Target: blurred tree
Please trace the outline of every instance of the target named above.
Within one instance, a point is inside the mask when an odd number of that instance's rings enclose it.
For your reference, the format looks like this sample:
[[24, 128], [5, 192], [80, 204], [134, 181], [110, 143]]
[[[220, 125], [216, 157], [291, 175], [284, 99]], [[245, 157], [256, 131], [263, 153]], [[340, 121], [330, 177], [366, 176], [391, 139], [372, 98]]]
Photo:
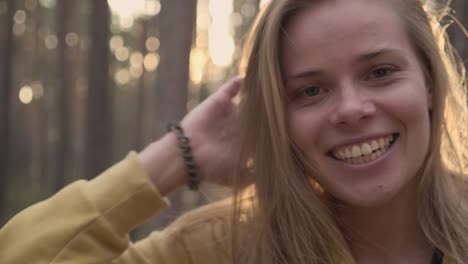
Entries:
[[2, 38], [3, 42], [2, 57], [1, 87], [0, 92], [0, 118], [1, 122], [0, 131], [0, 139], [2, 148], [0, 152], [0, 220], [6, 215], [5, 202], [6, 184], [6, 180], [8, 176], [8, 162], [10, 142], [10, 130], [11, 116], [10, 112], [11, 108], [12, 75], [12, 66], [13, 32], [12, 33], [15, 10], [15, 0], [6, 0], [6, 29]]
[[80, 25], [77, 21], [79, 6], [79, 1], [75, 0], [69, 0], [67, 1], [58, 1], [57, 21], [58, 27], [58, 71], [59, 93], [58, 97], [59, 117], [58, 121], [59, 135], [57, 144], [58, 154], [56, 157], [57, 171], [55, 179], [55, 189], [57, 190], [63, 187], [66, 181], [65, 176], [70, 173], [71, 164], [70, 160], [72, 156], [71, 120], [73, 120], [72, 109], [74, 101], [72, 98], [75, 85], [77, 68], [78, 66], [76, 60], [78, 56], [72, 56], [72, 50], [78, 40], [77, 29]]
[[[137, 88], [137, 93], [138, 101], [136, 115], [137, 120], [136, 127], [134, 147], [135, 150], [140, 150], [144, 147], [145, 143], [143, 138], [144, 130], [144, 126], [145, 102], [146, 93], [145, 84], [145, 72], [143, 69], [141, 77], [138, 80]], [[141, 26], [141, 41], [139, 47], [141, 54], [145, 55], [146, 51], [146, 45], [145, 45], [148, 35], [148, 20], [140, 20]]]
[[197, 0], [161, 0], [162, 9], [160, 15], [160, 36], [161, 42], [159, 51], [160, 57], [160, 63], [157, 72], [155, 114], [156, 126], [154, 132], [156, 137], [160, 136], [165, 132], [167, 123], [172, 120], [179, 120], [186, 114], [187, 92], [189, 76], [189, 63], [190, 53], [195, 25]]
[[249, 30], [254, 19], [259, 10], [260, 0], [235, 0], [234, 3], [234, 11], [237, 15], [240, 21], [236, 25], [234, 35], [235, 44], [236, 50], [234, 55], [233, 66], [231, 70], [233, 74], [237, 74], [239, 64], [242, 54], [243, 45], [246, 39], [248, 31]]
[[85, 175], [89, 178], [96, 176], [112, 164], [112, 141], [113, 137], [112, 114], [112, 106], [113, 98], [108, 81], [109, 81], [109, 39], [110, 11], [107, 1], [91, 1], [90, 34], [91, 42], [89, 55], [87, 111], [87, 130], [85, 166]]
[[468, 1], [464, 0], [453, 0], [451, 6], [454, 11], [453, 17], [454, 21], [454, 25], [449, 28], [449, 33], [453, 44], [456, 48], [460, 56], [465, 63], [465, 66], [467, 66], [468, 56], [468, 49], [467, 40], [468, 34], [467, 30], [468, 26]]
[[[160, 32], [159, 36], [161, 40], [159, 51], [160, 57], [160, 62], [157, 73], [156, 86], [156, 97], [154, 117], [156, 119], [154, 133], [156, 139], [165, 133], [167, 125], [169, 121], [180, 120], [186, 114], [189, 76], [189, 70], [190, 54], [195, 26], [196, 16], [197, 0], [162, 0], [161, 5], [160, 22], [159, 26]], [[172, 206], [168, 210], [167, 215], [175, 216], [180, 213], [183, 206], [181, 199], [182, 188], [170, 195]], [[160, 216], [152, 219], [151, 224], [153, 228], [158, 228], [165, 225], [173, 219], [171, 218], [164, 218]]]

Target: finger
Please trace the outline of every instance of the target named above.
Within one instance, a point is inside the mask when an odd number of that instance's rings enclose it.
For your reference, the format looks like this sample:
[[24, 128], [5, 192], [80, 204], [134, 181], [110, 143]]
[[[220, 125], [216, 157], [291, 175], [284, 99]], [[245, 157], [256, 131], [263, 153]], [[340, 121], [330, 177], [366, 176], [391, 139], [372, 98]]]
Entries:
[[241, 85], [243, 81], [243, 77], [239, 76], [237, 76], [226, 83], [224, 87], [221, 88], [222, 92], [227, 94], [231, 99], [239, 92]]

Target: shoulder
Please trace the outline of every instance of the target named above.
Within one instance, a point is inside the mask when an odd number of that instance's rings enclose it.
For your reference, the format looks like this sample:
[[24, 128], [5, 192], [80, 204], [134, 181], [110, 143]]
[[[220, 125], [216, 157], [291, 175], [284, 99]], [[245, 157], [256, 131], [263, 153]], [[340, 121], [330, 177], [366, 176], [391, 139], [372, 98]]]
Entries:
[[164, 230], [165, 236], [168, 242], [176, 244], [183, 247], [187, 253], [193, 259], [193, 263], [212, 263], [205, 260], [214, 260], [229, 259], [231, 250], [232, 235], [233, 207], [230, 199], [228, 199], [206, 205], [191, 211], [183, 215], [176, 220]]
[[[229, 263], [232, 259], [233, 241], [243, 241], [244, 235], [246, 233], [249, 221], [246, 212], [251, 212], [245, 204], [251, 204], [251, 199], [245, 199], [236, 205], [242, 204], [242, 206], [234, 206], [233, 199], [231, 196], [230, 198], [209, 204], [188, 212], [177, 219], [163, 230], [154, 232], [147, 238], [138, 242], [134, 246], [135, 250], [159, 263]], [[243, 209], [235, 210], [235, 207]], [[237, 215], [243, 216], [240, 219]], [[235, 215], [235, 211], [240, 212]]]
[[211, 235], [207, 233], [219, 232], [223, 231], [227, 232], [232, 223], [233, 207], [231, 199], [227, 199], [206, 205], [188, 212], [181, 216], [168, 226], [165, 231], [174, 236], [186, 236], [193, 233], [199, 235]]

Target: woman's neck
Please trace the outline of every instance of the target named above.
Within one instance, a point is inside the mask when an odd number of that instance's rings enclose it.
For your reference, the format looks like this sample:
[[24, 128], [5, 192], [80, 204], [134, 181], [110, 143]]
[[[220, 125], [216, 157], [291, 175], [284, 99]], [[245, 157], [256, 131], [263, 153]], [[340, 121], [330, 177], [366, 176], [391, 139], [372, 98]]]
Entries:
[[396, 263], [429, 264], [431, 260], [433, 249], [429, 242], [426, 238], [420, 226], [417, 215], [417, 200], [415, 188], [408, 188], [390, 202], [378, 207], [370, 208], [359, 208], [341, 205], [335, 208], [335, 212], [339, 220], [339, 224], [342, 229], [349, 246], [358, 264], [377, 263], [385, 264]]

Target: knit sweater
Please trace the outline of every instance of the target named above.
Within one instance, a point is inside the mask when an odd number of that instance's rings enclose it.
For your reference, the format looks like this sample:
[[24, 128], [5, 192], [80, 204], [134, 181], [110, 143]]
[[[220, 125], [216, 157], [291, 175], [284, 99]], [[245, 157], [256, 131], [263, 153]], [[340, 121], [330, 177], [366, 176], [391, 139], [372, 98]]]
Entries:
[[90, 181], [82, 180], [72, 183], [50, 198], [25, 209], [10, 220], [0, 231], [0, 264], [102, 264], [106, 263], [123, 264], [208, 264], [228, 263], [225, 259], [229, 258], [230, 241], [226, 218], [220, 217], [208, 218], [186, 227], [168, 228], [161, 231], [154, 231], [146, 238], [134, 244], [128, 238], [128, 234], [132, 229], [169, 204], [154, 186], [137, 160], [136, 153], [132, 152], [122, 161]]

